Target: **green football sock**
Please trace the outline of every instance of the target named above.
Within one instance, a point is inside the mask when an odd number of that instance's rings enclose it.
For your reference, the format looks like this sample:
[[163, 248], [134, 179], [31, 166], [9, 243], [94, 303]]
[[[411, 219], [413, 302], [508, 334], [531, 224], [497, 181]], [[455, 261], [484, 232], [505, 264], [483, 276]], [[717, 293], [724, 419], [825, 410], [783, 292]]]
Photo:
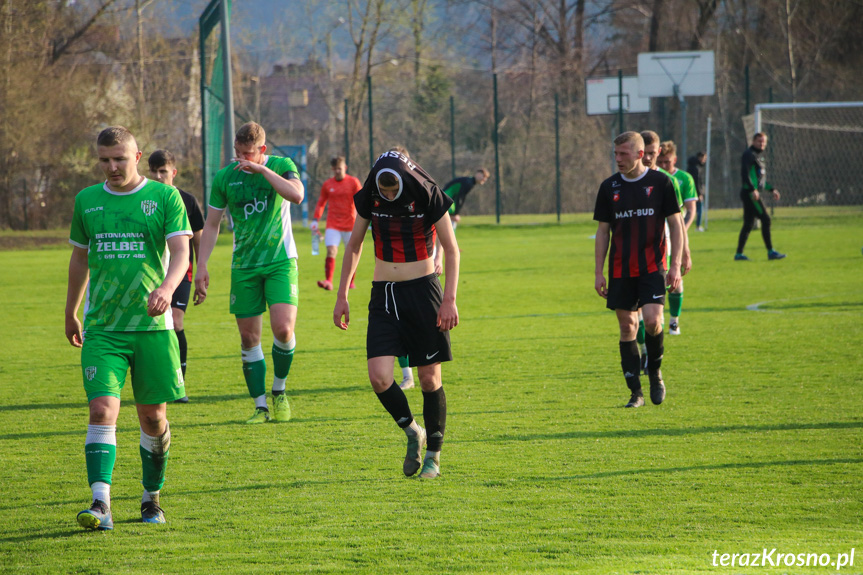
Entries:
[[164, 484], [170, 445], [170, 428], [167, 427], [165, 433], [160, 436], [149, 436], [141, 429], [140, 451], [143, 475], [142, 484], [148, 492], [159, 492]]
[[266, 394], [266, 365], [261, 346], [259, 345], [249, 350], [242, 349], [243, 371], [249, 393], [252, 398], [257, 398]]
[[404, 368], [409, 367], [409, 360], [407, 356], [397, 356], [398, 363], [400, 368]]
[[639, 326], [637, 332], [636, 340], [638, 344], [645, 344], [645, 331], [644, 322], [642, 318], [639, 322]]
[[683, 292], [677, 293], [671, 292], [668, 297], [669, 299], [669, 304], [670, 316], [677, 318], [680, 314], [682, 308]]
[[296, 338], [292, 337], [290, 341], [286, 343], [275, 340], [273, 345], [272, 352], [274, 367], [274, 374], [276, 378], [283, 379], [288, 376], [294, 356], [296, 345]]
[[110, 485], [112, 481], [112, 475], [116, 457], [116, 425], [89, 425], [85, 445], [85, 459], [89, 484], [100, 482]]

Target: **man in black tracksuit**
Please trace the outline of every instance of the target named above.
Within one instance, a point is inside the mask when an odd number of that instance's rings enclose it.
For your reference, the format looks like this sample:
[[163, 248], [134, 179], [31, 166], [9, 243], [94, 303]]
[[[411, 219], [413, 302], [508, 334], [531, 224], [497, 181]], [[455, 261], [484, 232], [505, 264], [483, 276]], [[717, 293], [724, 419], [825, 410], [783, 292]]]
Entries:
[[745, 151], [742, 157], [741, 171], [742, 181], [741, 198], [744, 208], [744, 223], [740, 232], [735, 260], [750, 260], [743, 252], [747, 240], [756, 218], [760, 220], [763, 239], [768, 252], [768, 260], [776, 260], [784, 258], [787, 256], [774, 250], [772, 244], [770, 226], [771, 220], [760, 197], [761, 192], [771, 191], [775, 200], [779, 200], [780, 196], [779, 192], [766, 183], [765, 161], [762, 154], [766, 148], [767, 142], [766, 134], [759, 132], [754, 135], [751, 146]]

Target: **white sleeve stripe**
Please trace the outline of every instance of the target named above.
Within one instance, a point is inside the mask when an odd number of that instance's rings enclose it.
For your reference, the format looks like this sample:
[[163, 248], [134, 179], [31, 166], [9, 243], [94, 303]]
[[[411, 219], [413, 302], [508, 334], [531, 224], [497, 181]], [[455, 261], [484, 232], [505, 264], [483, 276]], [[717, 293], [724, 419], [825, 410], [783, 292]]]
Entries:
[[76, 242], [70, 239], [69, 242], [71, 244], [77, 247], [79, 247], [85, 249], [89, 249], [89, 245]]
[[167, 235], [166, 236], [166, 240], [179, 235], [186, 236], [193, 236], [193, 233], [189, 230], [182, 230], [180, 231], [171, 233]]
[[208, 204], [208, 207], [214, 210], [220, 211], [224, 211], [225, 210], [224, 206], [223, 208], [219, 208], [212, 205], [213, 204]]

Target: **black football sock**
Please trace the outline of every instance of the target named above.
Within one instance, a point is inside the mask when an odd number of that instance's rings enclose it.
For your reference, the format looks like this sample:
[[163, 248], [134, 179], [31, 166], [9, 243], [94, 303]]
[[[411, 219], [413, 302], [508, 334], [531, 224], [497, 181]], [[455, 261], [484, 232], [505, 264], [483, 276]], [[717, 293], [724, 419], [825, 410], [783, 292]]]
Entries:
[[648, 373], [654, 373], [660, 369], [663, 357], [664, 349], [664, 331], [660, 331], [657, 335], [652, 335], [648, 332], [645, 337], [648, 353]]
[[376, 394], [381, 403], [396, 422], [400, 428], [404, 429], [410, 426], [414, 419], [411, 412], [408, 401], [404, 393], [394, 380], [390, 387], [384, 391]]
[[621, 365], [626, 382], [629, 389], [634, 392], [641, 389], [640, 378], [640, 358], [638, 346], [636, 339], [631, 341], [619, 341], [621, 360]]
[[427, 435], [427, 451], [437, 452], [441, 451], [445, 431], [446, 419], [446, 397], [443, 386], [435, 391], [429, 392], [423, 391], [423, 414]]

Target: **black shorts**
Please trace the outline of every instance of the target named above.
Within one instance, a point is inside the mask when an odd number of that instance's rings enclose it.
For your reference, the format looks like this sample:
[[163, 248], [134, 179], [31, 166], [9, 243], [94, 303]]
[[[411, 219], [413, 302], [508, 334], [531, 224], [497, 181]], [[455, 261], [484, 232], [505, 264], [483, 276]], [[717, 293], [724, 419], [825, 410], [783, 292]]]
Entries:
[[191, 287], [191, 282], [184, 278], [178, 286], [172, 296], [171, 307], [180, 309], [185, 312], [189, 302]]
[[441, 333], [436, 325], [438, 313], [443, 299], [443, 291], [436, 276], [432, 274], [421, 278], [399, 282], [373, 281], [369, 307], [369, 321], [367, 333], [367, 358], [386, 356], [408, 356], [410, 366], [422, 366], [452, 360], [449, 331]]
[[608, 295], [606, 308], [615, 310], [620, 309], [635, 311], [644, 305], [653, 303], [663, 305], [665, 301], [666, 286], [665, 277], [667, 272], [655, 272], [650, 274], [629, 278], [610, 278], [608, 285]]

